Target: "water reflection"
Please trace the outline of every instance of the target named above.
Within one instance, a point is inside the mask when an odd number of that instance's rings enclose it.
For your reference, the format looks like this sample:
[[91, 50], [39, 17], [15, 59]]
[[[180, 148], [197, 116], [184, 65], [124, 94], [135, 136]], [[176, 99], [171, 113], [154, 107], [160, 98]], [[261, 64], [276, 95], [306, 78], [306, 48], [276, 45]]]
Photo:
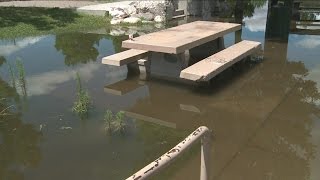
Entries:
[[102, 35], [94, 34], [89, 34], [76, 32], [72, 32], [74, 33], [58, 34], [56, 35], [55, 48], [63, 53], [65, 57], [65, 63], [67, 66], [74, 65], [81, 63], [85, 64], [90, 61], [96, 61], [97, 57], [98, 57], [99, 53], [96, 46], [98, 46], [100, 40], [103, 36]]
[[5, 115], [0, 115], [0, 178], [3, 179], [21, 180], [24, 179], [25, 168], [33, 168], [37, 167], [42, 159], [40, 149], [40, 143], [42, 135], [39, 131], [36, 130], [33, 124], [23, 122], [21, 119], [22, 118], [21, 111], [21, 107], [19, 94], [15, 91], [17, 90], [8, 85], [8, 83], [0, 79], [0, 111], [1, 111], [9, 106], [13, 108], [8, 108]]

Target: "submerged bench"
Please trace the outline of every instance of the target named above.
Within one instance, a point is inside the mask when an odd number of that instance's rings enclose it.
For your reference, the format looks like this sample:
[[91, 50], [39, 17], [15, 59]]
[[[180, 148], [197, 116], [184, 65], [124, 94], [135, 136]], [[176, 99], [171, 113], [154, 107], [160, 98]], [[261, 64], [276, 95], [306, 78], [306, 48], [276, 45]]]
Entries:
[[148, 51], [144, 50], [131, 49], [129, 50], [128, 50], [115, 54], [105, 57], [102, 59], [102, 63], [105, 64], [117, 66], [120, 66], [125, 65], [130, 63], [135, 62], [148, 56]]
[[209, 80], [221, 72], [234, 64], [247, 56], [252, 54], [261, 48], [261, 43], [257, 42], [244, 40], [209, 57], [204, 59], [193, 65], [181, 71], [180, 78], [182, 78], [194, 81], [207, 81]]

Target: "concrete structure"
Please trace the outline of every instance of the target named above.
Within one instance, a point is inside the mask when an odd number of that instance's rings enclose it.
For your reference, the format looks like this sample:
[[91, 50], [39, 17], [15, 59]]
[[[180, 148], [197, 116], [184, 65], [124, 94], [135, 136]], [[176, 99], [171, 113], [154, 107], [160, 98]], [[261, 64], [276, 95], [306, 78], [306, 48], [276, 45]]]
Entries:
[[187, 68], [181, 71], [180, 76], [182, 78], [191, 80], [196, 81], [208, 81], [221, 72], [234, 64], [239, 61], [243, 59], [243, 58], [252, 54], [258, 50], [261, 49], [261, 43], [252, 41], [248, 41], [244, 40], [232, 46], [213, 55]]
[[[257, 49], [261, 47], [260, 43], [248, 41], [244, 41], [233, 46], [225, 50], [221, 51], [224, 47], [222, 38], [225, 34], [236, 31], [241, 29], [241, 25], [232, 23], [211, 22], [205, 21], [197, 21], [190, 23], [181, 25], [161, 31], [148, 34], [128, 40], [122, 42], [122, 47], [127, 48], [133, 48], [131, 50], [103, 58], [103, 63], [106, 64], [119, 66], [127, 64], [137, 64], [136, 67], [139, 67], [141, 80], [146, 80], [151, 71], [150, 69], [152, 61], [167, 60], [173, 60], [181, 63], [181, 68], [184, 69], [180, 74], [180, 78], [182, 78], [194, 81], [208, 81], [214, 76], [241, 59], [253, 53]], [[201, 60], [202, 61], [188, 68], [191, 55], [194, 63]], [[212, 62], [207, 62], [208, 59], [203, 60], [203, 58], [198, 56], [204, 54], [205, 54], [205, 57], [209, 57]], [[220, 61], [224, 58], [224, 62], [218, 62], [218, 66], [216, 61]], [[149, 51], [148, 55], [145, 54]], [[207, 53], [203, 53], [205, 50]]]
[[126, 51], [125, 51], [115, 54], [105, 57], [102, 59], [102, 63], [105, 64], [117, 66], [120, 66], [128, 64], [134, 62], [138, 61], [138, 60], [143, 58], [147, 56], [148, 56], [148, 51], [143, 50], [131, 49]]
[[122, 42], [122, 47], [127, 48], [146, 50], [156, 52], [168, 53], [177, 54], [185, 52], [185, 51], [214, 40], [227, 34], [241, 29], [241, 25], [233, 23], [226, 23], [203, 21], [197, 21], [195, 22], [189, 23], [178, 26], [161, 31], [134, 38], [134, 41], [128, 40]]

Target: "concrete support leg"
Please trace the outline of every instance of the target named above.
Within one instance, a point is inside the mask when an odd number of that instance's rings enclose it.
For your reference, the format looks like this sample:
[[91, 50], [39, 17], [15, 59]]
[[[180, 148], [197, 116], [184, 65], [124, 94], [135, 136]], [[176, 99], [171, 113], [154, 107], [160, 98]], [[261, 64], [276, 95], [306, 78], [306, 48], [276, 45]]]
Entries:
[[138, 60], [139, 69], [140, 73], [140, 76], [139, 76], [141, 80], [148, 80], [149, 76], [150, 78], [151, 66], [151, 62], [146, 56], [146, 58]]
[[182, 53], [177, 54], [178, 61], [179, 59], [182, 63], [182, 69], [184, 69], [188, 67], [189, 65], [190, 57], [189, 50], [186, 51]]
[[131, 76], [132, 75], [138, 75], [139, 73], [139, 67], [138, 62], [135, 62], [127, 64], [128, 72], [127, 77]]

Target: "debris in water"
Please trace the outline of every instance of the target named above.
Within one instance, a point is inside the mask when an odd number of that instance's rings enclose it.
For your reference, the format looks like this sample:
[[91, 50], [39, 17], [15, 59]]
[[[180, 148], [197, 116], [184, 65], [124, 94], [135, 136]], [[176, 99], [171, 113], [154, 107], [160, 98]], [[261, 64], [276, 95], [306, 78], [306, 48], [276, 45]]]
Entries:
[[72, 128], [73, 127], [69, 127], [63, 126], [59, 129], [64, 130], [71, 130]]

